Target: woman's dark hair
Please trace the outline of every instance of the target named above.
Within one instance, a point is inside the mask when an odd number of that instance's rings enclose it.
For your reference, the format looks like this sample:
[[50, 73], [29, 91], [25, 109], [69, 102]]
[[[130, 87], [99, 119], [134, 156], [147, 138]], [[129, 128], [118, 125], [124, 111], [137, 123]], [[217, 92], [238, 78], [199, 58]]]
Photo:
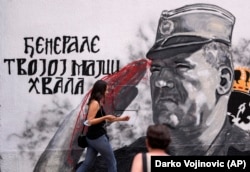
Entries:
[[101, 99], [105, 97], [105, 92], [107, 88], [107, 82], [106, 82], [102, 80], [97, 80], [94, 84], [92, 89], [88, 103], [88, 105], [90, 104], [91, 100], [97, 100], [99, 103]]
[[171, 141], [170, 134], [169, 130], [167, 126], [163, 124], [156, 124], [154, 125], [150, 125], [147, 130], [147, 135], [148, 143], [151, 148], [157, 148], [166, 150], [168, 147]]

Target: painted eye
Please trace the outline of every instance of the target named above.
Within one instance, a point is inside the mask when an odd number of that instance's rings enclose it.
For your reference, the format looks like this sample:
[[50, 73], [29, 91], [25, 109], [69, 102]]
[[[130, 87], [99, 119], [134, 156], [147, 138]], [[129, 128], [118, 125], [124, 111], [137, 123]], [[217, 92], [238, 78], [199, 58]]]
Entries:
[[159, 66], [151, 66], [150, 70], [153, 74], [153, 72], [157, 72], [161, 71], [161, 67]]
[[181, 72], [186, 72], [192, 68], [188, 65], [184, 64], [178, 64], [176, 67], [177, 70]]

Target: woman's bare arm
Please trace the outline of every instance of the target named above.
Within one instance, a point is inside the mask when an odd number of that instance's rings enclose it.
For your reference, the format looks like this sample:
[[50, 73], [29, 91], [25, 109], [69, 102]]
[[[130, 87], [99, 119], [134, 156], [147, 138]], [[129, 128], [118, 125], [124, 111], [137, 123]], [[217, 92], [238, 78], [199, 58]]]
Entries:
[[88, 123], [87, 121], [88, 125], [94, 125], [102, 122], [106, 120], [109, 121], [111, 121], [115, 119], [116, 117], [113, 115], [106, 115], [102, 117], [96, 118], [95, 118], [97, 113], [101, 107], [100, 106], [98, 102], [99, 101], [93, 100], [92, 100], [89, 106], [88, 117], [87, 116]]

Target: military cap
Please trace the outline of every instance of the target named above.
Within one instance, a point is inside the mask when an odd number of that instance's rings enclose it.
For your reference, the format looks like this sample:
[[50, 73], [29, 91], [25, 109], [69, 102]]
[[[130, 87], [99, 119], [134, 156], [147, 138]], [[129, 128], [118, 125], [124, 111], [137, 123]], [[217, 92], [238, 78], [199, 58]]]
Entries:
[[228, 11], [218, 6], [210, 4], [204, 4], [198, 3], [184, 6], [180, 8], [168, 11], [164, 10], [161, 15], [159, 20], [155, 42], [153, 46], [149, 51], [146, 56], [150, 59], [161, 58], [165, 58], [179, 53], [184, 51], [189, 52], [197, 50], [203, 45], [212, 41], [216, 41], [224, 43], [230, 46], [231, 44], [232, 33], [235, 21], [235, 17]]

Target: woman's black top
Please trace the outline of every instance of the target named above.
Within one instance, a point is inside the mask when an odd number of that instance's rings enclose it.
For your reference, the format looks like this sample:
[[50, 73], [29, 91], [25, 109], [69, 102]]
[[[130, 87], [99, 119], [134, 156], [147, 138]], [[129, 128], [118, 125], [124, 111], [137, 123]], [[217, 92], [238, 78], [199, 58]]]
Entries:
[[[104, 121], [95, 125], [92, 125], [88, 127], [88, 131], [86, 135], [89, 139], [96, 139], [101, 136], [107, 133], [106, 130], [105, 126], [106, 122], [107, 121]], [[106, 114], [102, 106], [101, 106], [97, 113], [95, 118], [98, 118], [106, 115]]]

